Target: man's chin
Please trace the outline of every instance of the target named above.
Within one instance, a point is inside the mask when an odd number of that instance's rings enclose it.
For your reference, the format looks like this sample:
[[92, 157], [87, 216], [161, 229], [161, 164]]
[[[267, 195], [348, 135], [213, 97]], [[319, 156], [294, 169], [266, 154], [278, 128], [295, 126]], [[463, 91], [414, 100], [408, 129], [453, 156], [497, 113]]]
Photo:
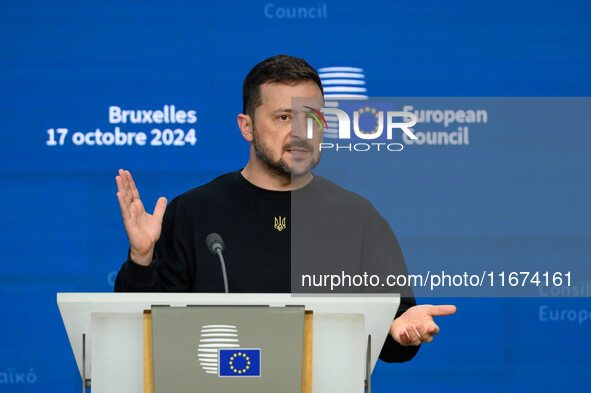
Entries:
[[293, 172], [292, 170], [291, 177], [293, 179], [299, 179], [309, 174], [310, 172], [311, 171]]
[[315, 162], [311, 162], [307, 161], [309, 162], [298, 162], [291, 166], [290, 171], [292, 179], [293, 178], [299, 178], [307, 175], [311, 173], [312, 170], [316, 167], [317, 163]]

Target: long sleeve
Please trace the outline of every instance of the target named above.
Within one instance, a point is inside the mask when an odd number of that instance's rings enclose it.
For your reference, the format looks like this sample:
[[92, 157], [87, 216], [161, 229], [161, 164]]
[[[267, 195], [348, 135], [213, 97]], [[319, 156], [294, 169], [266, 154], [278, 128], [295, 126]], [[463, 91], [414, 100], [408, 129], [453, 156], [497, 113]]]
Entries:
[[[398, 241], [389, 224], [374, 208], [370, 206], [364, 229], [364, 268], [376, 274], [384, 281], [388, 275], [403, 276], [408, 276], [408, 270]], [[378, 358], [388, 363], [409, 361], [416, 355], [421, 346], [402, 346], [388, 334]], [[401, 302], [395, 318], [399, 317], [407, 310], [416, 304], [412, 288], [409, 284], [401, 287], [379, 287], [375, 290], [401, 294]]]
[[192, 292], [194, 273], [193, 268], [195, 264], [189, 257], [191, 247], [192, 227], [184, 221], [179, 224], [175, 224], [176, 200], [173, 200], [169, 205], [164, 216], [160, 238], [155, 246], [154, 258], [149, 266], [144, 266], [137, 264], [130, 259], [129, 254], [117, 275], [114, 288], [115, 292]]
[[116, 277], [114, 289], [115, 292], [160, 292], [160, 287], [156, 266], [158, 260], [155, 258], [149, 266], [144, 266], [137, 264], [131, 260], [128, 252], [128, 257], [121, 267]]
[[[397, 362], [397, 363], [409, 361], [418, 353], [420, 346], [403, 346], [394, 340], [389, 332], [385, 341], [379, 356], [379, 359], [385, 362], [392, 363]], [[416, 300], [412, 297], [403, 297], [399, 308], [396, 314], [396, 319], [409, 308], [416, 305]]]

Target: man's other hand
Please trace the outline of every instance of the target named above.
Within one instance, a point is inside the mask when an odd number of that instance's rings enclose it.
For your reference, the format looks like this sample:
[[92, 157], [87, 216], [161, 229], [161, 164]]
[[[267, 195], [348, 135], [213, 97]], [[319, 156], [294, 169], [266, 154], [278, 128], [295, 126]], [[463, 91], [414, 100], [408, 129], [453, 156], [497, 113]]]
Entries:
[[434, 335], [438, 334], [439, 328], [434, 322], [433, 317], [450, 315], [456, 312], [456, 307], [452, 305], [417, 305], [410, 308], [399, 317], [395, 319], [390, 328], [390, 333], [394, 340], [404, 346], [412, 345], [417, 346], [423, 342], [428, 343], [432, 341]]
[[163, 217], [166, 208], [167, 202], [166, 198], [162, 197], [158, 199], [153, 214], [151, 215], [147, 213], [140, 198], [138, 190], [129, 171], [120, 169], [116, 181], [118, 189], [117, 195], [125, 227], [130, 245], [130, 259], [135, 263], [146, 266], [150, 264], [153, 258], [154, 246], [160, 236]]

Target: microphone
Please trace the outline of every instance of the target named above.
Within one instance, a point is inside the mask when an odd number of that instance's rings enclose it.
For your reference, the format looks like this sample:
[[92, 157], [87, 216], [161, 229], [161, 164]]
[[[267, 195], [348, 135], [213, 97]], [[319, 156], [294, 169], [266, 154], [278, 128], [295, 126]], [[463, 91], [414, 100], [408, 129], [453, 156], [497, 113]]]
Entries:
[[224, 243], [220, 235], [216, 233], [210, 233], [206, 238], [206, 243], [208, 248], [212, 254], [217, 254], [220, 260], [222, 271], [224, 283], [225, 293], [229, 293], [227, 278], [224, 259], [222, 253], [225, 248]]

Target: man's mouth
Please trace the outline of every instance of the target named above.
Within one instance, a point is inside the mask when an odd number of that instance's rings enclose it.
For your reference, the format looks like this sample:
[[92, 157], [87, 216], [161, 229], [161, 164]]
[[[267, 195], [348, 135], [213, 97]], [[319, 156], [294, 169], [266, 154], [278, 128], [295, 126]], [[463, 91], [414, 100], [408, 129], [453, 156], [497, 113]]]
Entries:
[[286, 150], [286, 151], [292, 155], [292, 157], [296, 158], [299, 157], [303, 157], [310, 153], [310, 150], [305, 148], [297, 147], [291, 147]]

